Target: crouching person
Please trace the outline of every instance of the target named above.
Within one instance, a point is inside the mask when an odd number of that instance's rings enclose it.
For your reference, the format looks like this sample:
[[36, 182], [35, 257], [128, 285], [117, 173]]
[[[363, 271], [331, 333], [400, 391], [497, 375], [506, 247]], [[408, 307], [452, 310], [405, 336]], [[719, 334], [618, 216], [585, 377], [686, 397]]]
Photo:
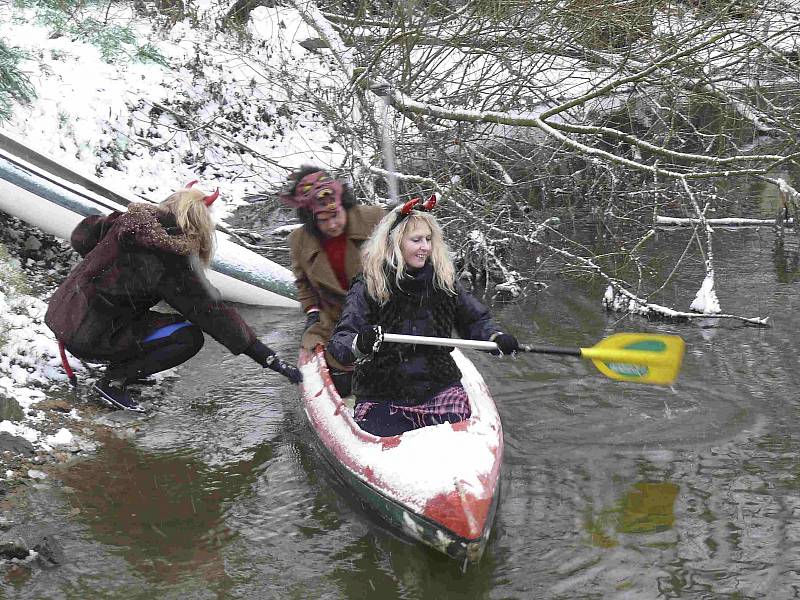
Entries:
[[[177, 366], [195, 355], [204, 344], [204, 331], [236, 354], [244, 353], [260, 364], [298, 383], [301, 377], [297, 368], [283, 361], [267, 346], [258, 340], [253, 331], [234, 308], [224, 303], [203, 272], [213, 257], [215, 230], [209, 208], [220, 192], [208, 195], [191, 187], [193, 182], [158, 205], [131, 203], [125, 212], [114, 212], [106, 216], [90, 216], [81, 221], [72, 233], [71, 245], [84, 258], [72, 271], [50, 299], [45, 321], [59, 341], [66, 369], [63, 347], [78, 358], [107, 364], [103, 377], [93, 386], [102, 401], [114, 407], [139, 412], [143, 409], [129, 394], [128, 385], [155, 373]], [[165, 314], [150, 309], [163, 300], [180, 314]]]

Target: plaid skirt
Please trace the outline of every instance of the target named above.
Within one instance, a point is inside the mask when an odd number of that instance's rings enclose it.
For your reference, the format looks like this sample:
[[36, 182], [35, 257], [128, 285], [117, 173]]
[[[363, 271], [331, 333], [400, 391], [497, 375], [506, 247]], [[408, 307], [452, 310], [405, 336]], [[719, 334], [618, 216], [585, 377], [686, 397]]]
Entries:
[[468, 396], [462, 385], [456, 384], [443, 390], [421, 404], [411, 406], [388, 403], [362, 402], [355, 405], [354, 418], [362, 429], [379, 436], [397, 435], [403, 432], [426, 426], [439, 424], [447, 422], [454, 423], [470, 418], [471, 412]]

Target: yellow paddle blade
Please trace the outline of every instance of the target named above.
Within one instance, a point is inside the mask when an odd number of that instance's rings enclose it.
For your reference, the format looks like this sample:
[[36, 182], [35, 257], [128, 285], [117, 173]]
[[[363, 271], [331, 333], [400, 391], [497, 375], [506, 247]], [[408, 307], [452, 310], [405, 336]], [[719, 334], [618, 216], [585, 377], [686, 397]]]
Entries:
[[655, 335], [635, 333], [621, 333], [609, 336], [590, 348], [581, 348], [581, 356], [590, 360], [605, 375], [616, 380], [665, 385], [673, 383], [677, 377], [680, 369], [686, 345], [681, 337], [672, 335]]

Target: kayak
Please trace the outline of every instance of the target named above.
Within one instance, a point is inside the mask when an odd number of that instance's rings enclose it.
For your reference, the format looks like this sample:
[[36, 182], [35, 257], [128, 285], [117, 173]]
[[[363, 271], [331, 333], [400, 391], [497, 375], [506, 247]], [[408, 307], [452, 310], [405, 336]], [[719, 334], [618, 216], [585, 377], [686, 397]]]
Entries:
[[353, 419], [352, 399], [342, 399], [338, 394], [329, 375], [322, 348], [314, 352], [300, 350], [299, 366], [303, 375], [301, 391], [305, 414], [329, 462], [364, 505], [373, 510], [393, 527], [406, 535], [466, 564], [479, 561], [484, 551], [491, 529], [498, 500], [503, 447], [502, 427], [495, 404], [483, 379], [473, 364], [457, 349], [451, 353], [462, 374], [462, 383], [470, 399], [472, 417], [459, 423], [423, 427], [397, 436], [379, 437], [362, 430]]

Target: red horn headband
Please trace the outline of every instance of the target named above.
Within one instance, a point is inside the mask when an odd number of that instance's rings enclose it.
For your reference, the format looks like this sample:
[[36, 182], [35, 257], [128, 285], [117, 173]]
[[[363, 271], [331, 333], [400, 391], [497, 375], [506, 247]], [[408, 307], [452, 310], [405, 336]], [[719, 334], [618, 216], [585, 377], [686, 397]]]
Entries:
[[[203, 199], [204, 204], [209, 208], [213, 203], [219, 196], [220, 192], [218, 187], [213, 194], [205, 196]], [[198, 182], [198, 180], [192, 180], [186, 184], [185, 188], [190, 188]]]
[[217, 188], [213, 194], [205, 196], [203, 200], [206, 206], [210, 207], [213, 203], [219, 196], [220, 195], [219, 188]]
[[395, 221], [389, 230], [390, 232], [395, 228], [407, 217], [415, 210], [426, 212], [430, 212], [435, 207], [437, 200], [436, 195], [432, 194], [429, 199], [423, 202], [420, 198], [415, 198], [406, 202], [398, 212]]
[[404, 204], [400, 210], [400, 214], [405, 215], [403, 216], [408, 216], [414, 208], [416, 206], [421, 202], [421, 198], [415, 198], [408, 201]]

